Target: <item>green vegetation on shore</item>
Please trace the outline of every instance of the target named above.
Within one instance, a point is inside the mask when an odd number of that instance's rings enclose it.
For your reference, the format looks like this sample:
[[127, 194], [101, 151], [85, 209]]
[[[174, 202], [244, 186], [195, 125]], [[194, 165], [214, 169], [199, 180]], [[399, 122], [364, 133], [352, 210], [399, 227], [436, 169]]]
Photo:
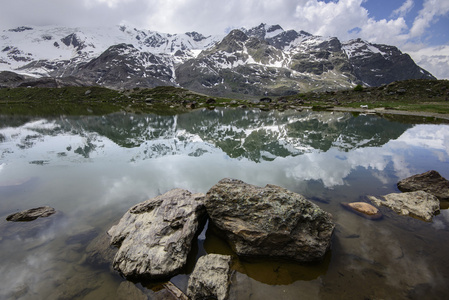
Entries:
[[64, 115], [85, 115], [94, 114], [98, 115], [121, 111], [133, 113], [152, 113], [174, 114], [184, 112], [192, 109], [204, 107], [213, 108], [217, 106], [252, 107], [263, 109], [296, 109], [300, 110], [304, 108], [363, 111], [375, 110], [402, 111], [449, 115], [449, 80], [406, 80], [379, 87], [366, 87], [358, 86], [352, 90], [300, 93], [296, 95], [274, 98], [263, 98], [255, 101], [223, 98], [216, 98], [175, 87], [164, 86], [151, 89], [142, 88], [120, 91], [100, 87], [22, 88], [6, 88], [0, 89], [0, 114]]
[[352, 90], [331, 91], [318, 93], [312, 93], [302, 94], [286, 97], [289, 101], [301, 101], [312, 106], [361, 108], [367, 106], [368, 109], [383, 108], [393, 110], [400, 110], [414, 112], [424, 112], [445, 114], [449, 114], [449, 80], [406, 80], [391, 83], [391, 84], [379, 87], [363, 87], [359, 85]]

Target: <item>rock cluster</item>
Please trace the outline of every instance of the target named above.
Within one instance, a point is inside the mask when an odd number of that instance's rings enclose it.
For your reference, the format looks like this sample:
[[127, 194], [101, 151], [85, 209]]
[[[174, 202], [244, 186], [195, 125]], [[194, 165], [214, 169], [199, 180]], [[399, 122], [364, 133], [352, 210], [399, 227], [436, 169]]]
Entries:
[[[283, 258], [304, 262], [321, 260], [330, 246], [330, 240], [334, 227], [331, 215], [300, 195], [274, 185], [268, 185], [264, 188], [251, 185], [239, 180], [223, 179], [210, 189], [207, 194], [193, 194], [186, 190], [176, 189], [136, 205], [128, 210], [118, 223], [109, 230], [110, 243], [119, 248], [113, 259], [113, 267], [126, 277], [136, 279], [162, 279], [174, 275], [184, 267], [194, 239], [207, 212], [212, 227], [224, 236], [239, 256]], [[189, 281], [186, 299], [227, 299], [231, 278], [231, 257], [217, 254], [207, 254], [198, 260]], [[94, 249], [90, 250], [93, 261], [103, 262], [97, 258], [102, 253]]]
[[401, 215], [408, 215], [420, 218], [426, 221], [431, 221], [434, 215], [440, 211], [440, 207], [444, 207], [440, 201], [449, 202], [449, 181], [442, 177], [437, 171], [433, 170], [406, 178], [398, 182], [398, 188], [404, 193], [393, 193], [381, 197], [367, 196], [375, 205], [380, 206], [382, 205], [390, 208]]

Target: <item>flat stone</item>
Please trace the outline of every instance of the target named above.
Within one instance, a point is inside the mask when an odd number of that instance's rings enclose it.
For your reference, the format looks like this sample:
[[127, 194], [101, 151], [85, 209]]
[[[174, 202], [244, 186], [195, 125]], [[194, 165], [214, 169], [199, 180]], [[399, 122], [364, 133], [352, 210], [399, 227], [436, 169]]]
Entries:
[[56, 211], [54, 208], [47, 206], [42, 206], [44, 207], [40, 207], [26, 210], [16, 213], [7, 216], [6, 220], [8, 221], [17, 222], [21, 222], [32, 221], [40, 217], [47, 217], [56, 213]]
[[108, 232], [111, 237], [111, 244], [119, 248], [114, 258], [113, 267], [127, 277], [151, 279], [161, 279], [174, 275], [186, 264], [187, 256], [191, 249], [193, 239], [205, 214], [204, 203], [204, 194], [194, 194], [184, 189], [174, 189], [164, 194], [136, 205], [128, 210], [117, 225], [113, 226]]
[[217, 230], [228, 242], [237, 254], [241, 256], [258, 257], [283, 258], [304, 262], [322, 260], [326, 252], [330, 247], [330, 240], [335, 226], [332, 221], [332, 216], [302, 196], [275, 185], [268, 185], [263, 188], [248, 184], [242, 181], [233, 179], [224, 179], [211, 188], [206, 195], [205, 205], [211, 222]]
[[393, 193], [383, 196], [379, 198], [372, 196], [367, 196], [375, 205], [380, 206], [382, 205], [388, 207], [397, 213], [401, 215], [408, 215], [420, 218], [426, 221], [431, 221], [433, 216], [434, 215], [439, 212], [439, 202], [438, 198], [433, 195], [423, 191], [418, 191], [414, 192], [398, 193]]
[[232, 259], [229, 255], [209, 254], [199, 258], [196, 264], [193, 272], [190, 276], [188, 284], [187, 295], [191, 300], [212, 299], [222, 300], [227, 299], [231, 277], [231, 271], [230, 267]]
[[440, 175], [437, 171], [432, 170], [427, 172], [420, 174], [415, 175], [404, 179], [398, 182], [398, 187], [400, 191], [405, 192], [411, 192], [421, 190], [429, 193], [435, 196], [442, 201], [449, 201], [449, 181]]
[[350, 203], [343, 202], [341, 205], [351, 211], [361, 216], [369, 219], [374, 220], [382, 218], [382, 215], [376, 207], [368, 203], [364, 202], [354, 202]]

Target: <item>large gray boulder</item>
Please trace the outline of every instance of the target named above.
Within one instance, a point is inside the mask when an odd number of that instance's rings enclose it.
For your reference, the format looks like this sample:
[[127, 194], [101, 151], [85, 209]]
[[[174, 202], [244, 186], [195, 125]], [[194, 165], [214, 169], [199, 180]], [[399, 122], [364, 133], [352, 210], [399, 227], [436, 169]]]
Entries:
[[423, 191], [415, 191], [417, 192], [394, 193], [389, 194], [381, 197], [367, 196], [375, 205], [380, 206], [382, 205], [388, 207], [397, 213], [401, 215], [408, 216], [406, 215], [417, 217], [422, 219], [426, 221], [431, 221], [433, 216], [440, 210], [440, 203], [437, 197], [433, 195]]
[[199, 258], [191, 275], [188, 282], [187, 296], [192, 300], [211, 299], [223, 300], [227, 299], [231, 278], [231, 271], [230, 267], [232, 259], [231, 256], [216, 254], [209, 254]]
[[415, 175], [404, 179], [398, 182], [398, 188], [403, 192], [410, 192], [417, 191], [421, 190], [429, 193], [435, 196], [442, 201], [449, 201], [449, 181], [440, 175], [437, 171], [432, 170], [427, 172], [420, 174]]
[[333, 230], [335, 226], [332, 221], [332, 216], [300, 195], [274, 185], [268, 185], [264, 188], [251, 185], [239, 180], [229, 179], [223, 179], [209, 190], [206, 196], [205, 204], [212, 223], [224, 236], [237, 254], [241, 256], [283, 258], [304, 262], [321, 260], [330, 246], [330, 242]]
[[180, 189], [174, 189], [164, 194], [136, 205], [128, 210], [117, 225], [113, 226], [108, 232], [111, 237], [111, 244], [119, 247], [113, 262], [113, 267], [127, 277], [136, 278], [156, 279], [165, 278], [175, 274], [186, 264], [187, 256], [191, 249], [192, 241], [199, 228], [201, 220], [205, 214], [204, 203], [204, 194], [193, 194], [186, 190]]

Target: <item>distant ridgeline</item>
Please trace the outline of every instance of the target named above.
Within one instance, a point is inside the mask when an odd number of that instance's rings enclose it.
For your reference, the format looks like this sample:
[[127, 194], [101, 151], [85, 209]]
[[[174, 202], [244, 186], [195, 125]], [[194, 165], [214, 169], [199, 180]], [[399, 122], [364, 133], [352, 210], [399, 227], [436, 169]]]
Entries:
[[234, 30], [225, 36], [205, 36], [196, 32], [181, 34], [168, 34], [120, 26], [109, 28], [89, 28], [23, 27], [2, 31], [0, 43], [0, 71], [12, 71], [0, 73], [0, 87], [36, 86], [97, 85], [115, 89], [125, 89], [137, 87], [152, 87], [166, 85], [183, 87], [194, 91], [217, 96], [240, 96], [244, 95], [263, 96], [278, 96], [295, 94], [299, 92], [318, 91], [351, 88], [358, 84], [376, 86], [406, 79], [435, 79], [430, 73], [416, 65], [409, 55], [403, 53], [396, 47], [369, 43], [360, 39], [343, 42], [334, 37], [314, 36], [304, 31], [284, 30], [278, 25], [272, 26], [262, 24], [254, 28]]

